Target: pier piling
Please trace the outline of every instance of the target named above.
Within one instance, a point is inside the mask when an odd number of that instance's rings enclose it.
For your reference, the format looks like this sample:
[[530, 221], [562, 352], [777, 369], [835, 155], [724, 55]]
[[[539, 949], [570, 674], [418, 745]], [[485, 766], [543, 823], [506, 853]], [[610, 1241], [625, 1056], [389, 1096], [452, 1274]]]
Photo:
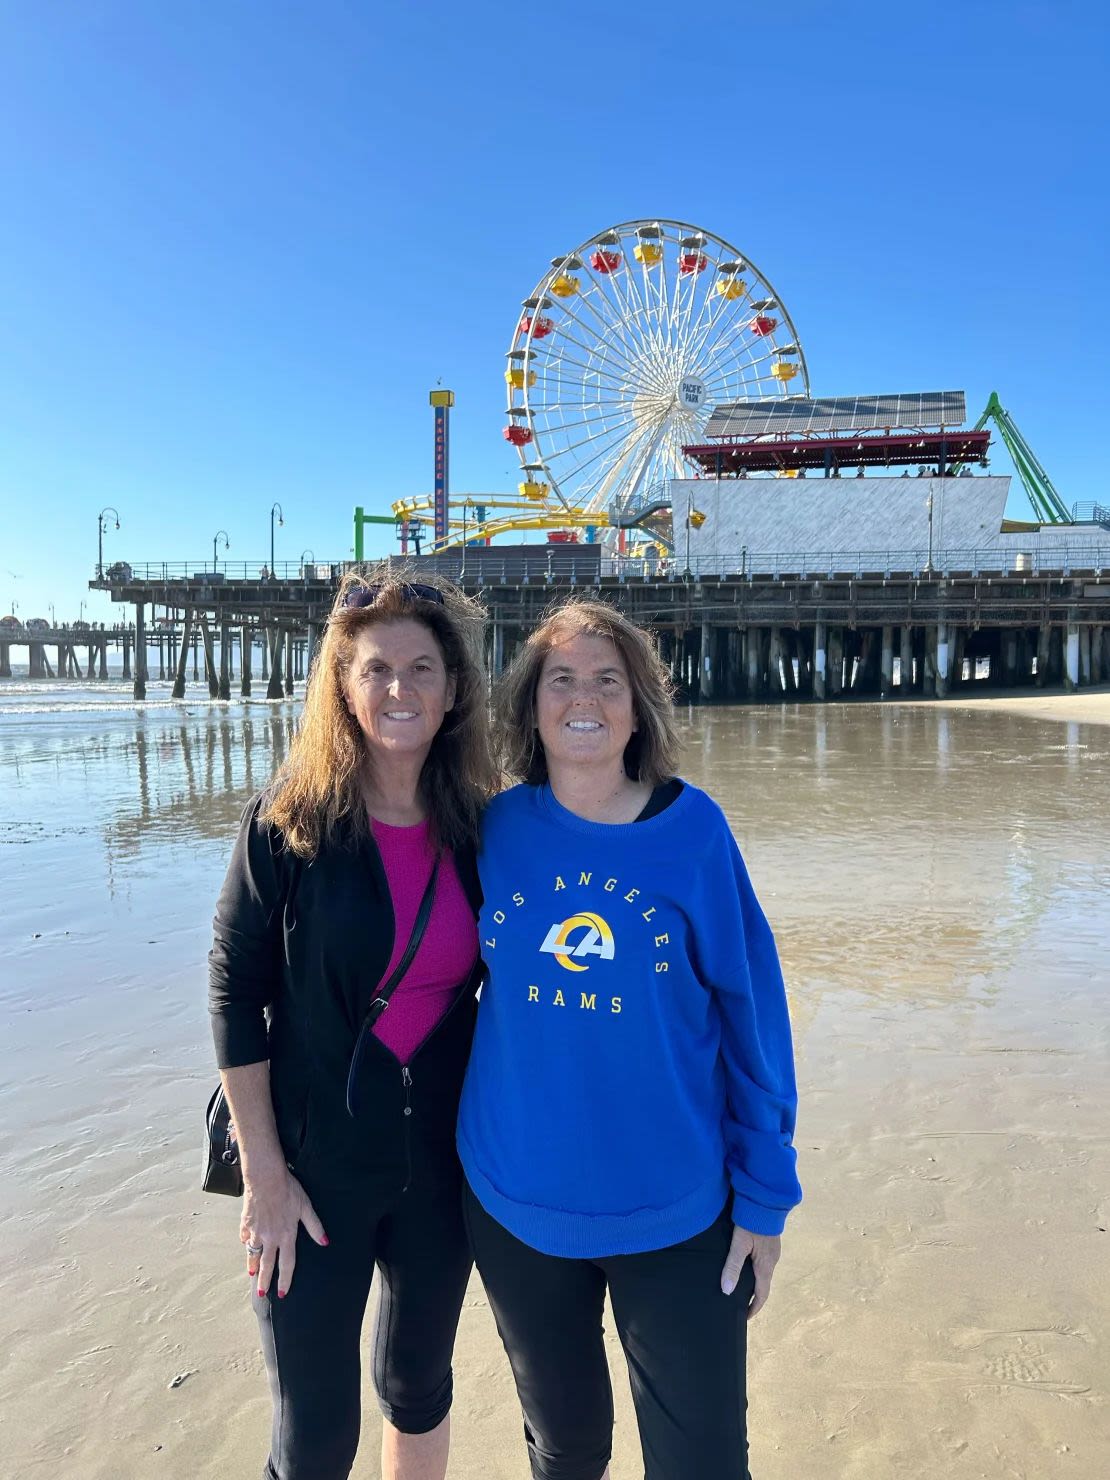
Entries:
[[229, 622], [223, 621], [220, 627], [220, 661], [219, 676], [217, 686], [217, 696], [222, 700], [230, 700], [230, 631]]
[[240, 692], [242, 697], [251, 697], [253, 642], [253, 635], [249, 625], [245, 624], [240, 628], [241, 670]]
[[[173, 687], [170, 694], [173, 699], [184, 699], [186, 683], [186, 673], [194, 615], [193, 608], [186, 608], [182, 630], [180, 652]], [[196, 673], [194, 668], [194, 679]]]
[[267, 644], [269, 648], [270, 660], [270, 669], [267, 690], [267, 699], [282, 699], [283, 692], [281, 668], [282, 656], [282, 637], [279, 629], [273, 628], [267, 632]]
[[133, 697], [137, 700], [144, 700], [146, 696], [146, 681], [147, 649], [145, 619], [145, 602], [139, 601], [135, 607], [135, 668], [133, 686]]

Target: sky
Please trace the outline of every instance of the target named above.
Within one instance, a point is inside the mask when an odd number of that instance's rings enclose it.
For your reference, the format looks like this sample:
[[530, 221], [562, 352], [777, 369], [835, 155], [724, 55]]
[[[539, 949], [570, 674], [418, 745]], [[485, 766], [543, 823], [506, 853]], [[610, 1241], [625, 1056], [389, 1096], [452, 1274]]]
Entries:
[[[1094, 435], [1107, 406], [1107, 6], [1093, 3], [965, 0], [922, 6], [802, 0], [758, 9], [641, 0], [636, 6], [314, 0], [227, 0], [205, 6], [156, 0], [0, 0], [0, 610], [110, 622], [124, 615], [104, 593], [91, 592], [100, 510], [110, 506], [104, 560], [205, 562], [220, 530], [220, 559], [269, 562], [271, 505], [282, 504], [276, 560], [350, 558], [354, 505], [385, 514], [394, 498], [428, 491], [432, 468], [431, 387], [453, 388], [451, 491], [509, 491], [519, 477], [504, 440], [504, 357], [521, 305], [552, 259], [621, 220], [669, 217], [707, 228], [749, 254], [775, 284], [800, 332], [815, 395], [965, 388], [972, 418], [996, 388], [1068, 503], [1109, 497]], [[397, 547], [384, 525], [368, 541], [369, 554]]]

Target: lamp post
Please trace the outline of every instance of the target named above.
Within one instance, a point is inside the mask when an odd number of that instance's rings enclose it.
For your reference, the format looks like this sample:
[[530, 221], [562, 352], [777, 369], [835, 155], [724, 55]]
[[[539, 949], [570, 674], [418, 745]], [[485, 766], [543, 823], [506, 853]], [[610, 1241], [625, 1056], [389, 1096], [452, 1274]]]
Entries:
[[213, 539], [213, 572], [216, 573], [218, 569], [217, 560], [217, 552], [218, 540], [222, 536], [225, 542], [224, 546], [225, 550], [229, 549], [229, 538], [226, 531], [222, 529], [216, 533]]
[[51, 602], [47, 604], [50, 614], [52, 629], [56, 627], [55, 608], [55, 604]]
[[304, 575], [305, 567], [305, 560], [307, 556], [310, 561], [315, 561], [314, 551], [310, 548], [301, 551], [300, 562], [302, 576]]
[[275, 579], [275, 567], [274, 521], [276, 513], [278, 525], [284, 526], [283, 511], [280, 502], [275, 501], [270, 512], [271, 536], [271, 547], [270, 578]]
[[933, 571], [933, 528], [934, 496], [931, 490], [926, 501], [926, 507], [928, 519], [928, 556], [925, 571], [930, 575]]
[[98, 514], [98, 555], [97, 580], [103, 580], [103, 535], [107, 527], [106, 522], [106, 516], [111, 515], [115, 521], [114, 527], [117, 531], [121, 526], [118, 512], [113, 506], [107, 506]]

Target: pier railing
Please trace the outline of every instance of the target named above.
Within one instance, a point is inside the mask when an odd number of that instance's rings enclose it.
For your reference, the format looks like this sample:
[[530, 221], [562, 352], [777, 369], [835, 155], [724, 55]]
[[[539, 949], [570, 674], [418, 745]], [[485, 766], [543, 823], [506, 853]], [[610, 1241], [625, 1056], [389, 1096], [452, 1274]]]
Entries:
[[928, 551], [921, 550], [764, 552], [743, 549], [734, 553], [692, 557], [688, 563], [682, 557], [602, 559], [602, 576], [645, 579], [726, 578], [757, 579], [916, 578], [1002, 576], [1089, 573], [1099, 576], [1110, 571], [1110, 544], [1061, 544], [1049, 550], [1025, 552], [993, 548]]
[[[453, 578], [481, 584], [590, 584], [600, 576], [625, 580], [746, 579], [929, 579], [990, 576], [1110, 574], [1110, 543], [1060, 542], [1053, 547], [1027, 551], [989, 547], [951, 550], [807, 551], [763, 552], [742, 548], [735, 552], [692, 557], [688, 563], [682, 556], [614, 557], [597, 545], [538, 545], [499, 558], [496, 547], [424, 557], [423, 561]], [[158, 562], [130, 565], [105, 573], [102, 584], [252, 584], [264, 591], [268, 584], [334, 585], [354, 563], [345, 562], [279, 563], [272, 569], [252, 563], [220, 563], [219, 570], [204, 569], [192, 562]]]
[[258, 562], [219, 562], [215, 568], [208, 568], [203, 561], [180, 561], [176, 562], [152, 562], [135, 564], [120, 562], [94, 574], [94, 579], [101, 584], [128, 584], [132, 582], [165, 582], [177, 580], [195, 583], [222, 584], [229, 582], [257, 582], [261, 584], [271, 581], [329, 582], [346, 568], [346, 562], [277, 562], [272, 569], [267, 564]]

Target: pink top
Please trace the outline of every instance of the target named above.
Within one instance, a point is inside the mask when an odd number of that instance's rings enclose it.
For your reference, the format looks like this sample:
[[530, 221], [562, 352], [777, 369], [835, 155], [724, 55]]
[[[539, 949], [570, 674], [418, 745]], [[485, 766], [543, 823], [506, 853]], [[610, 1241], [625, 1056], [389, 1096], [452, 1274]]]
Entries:
[[[435, 898], [427, 929], [411, 964], [372, 1031], [404, 1066], [453, 1005], [458, 987], [472, 968], [478, 953], [477, 924], [449, 852], [442, 853]], [[373, 819], [372, 830], [382, 858], [394, 908], [396, 931], [393, 951], [382, 981], [387, 980], [407, 947], [434, 860], [427, 821], [412, 827], [395, 827]]]

